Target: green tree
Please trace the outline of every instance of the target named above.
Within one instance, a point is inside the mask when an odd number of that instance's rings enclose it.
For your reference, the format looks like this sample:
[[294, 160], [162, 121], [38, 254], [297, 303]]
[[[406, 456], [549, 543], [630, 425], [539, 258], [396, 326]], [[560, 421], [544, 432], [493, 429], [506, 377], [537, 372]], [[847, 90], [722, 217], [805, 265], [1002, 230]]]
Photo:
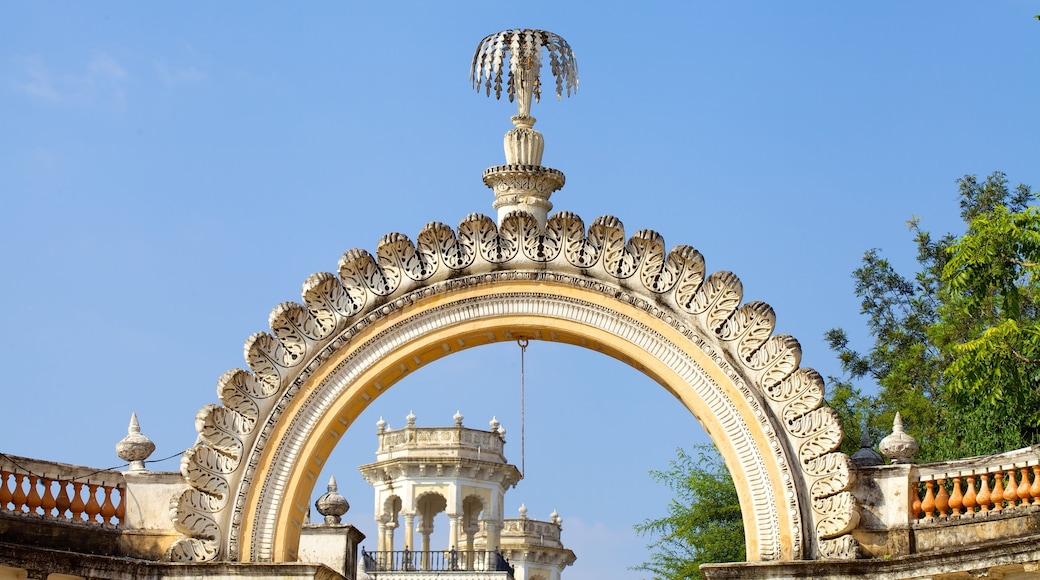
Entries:
[[704, 563], [742, 561], [746, 558], [743, 525], [736, 489], [720, 455], [712, 444], [693, 447], [696, 458], [681, 448], [677, 449], [677, 456], [665, 471], [650, 471], [653, 479], [668, 486], [674, 495], [664, 517], [647, 520], [634, 527], [639, 534], [654, 538], [648, 546], [651, 552], [650, 559], [633, 569], [651, 573], [655, 579], [702, 579], [698, 566]]
[[[845, 451], [850, 452], [858, 447], [860, 430], [865, 426], [874, 442], [889, 430], [894, 413], [900, 410], [909, 431], [921, 444], [920, 460], [936, 460], [1004, 451], [1036, 442], [1040, 423], [1040, 306], [1040, 281], [1035, 277], [1040, 264], [1040, 212], [1032, 205], [1037, 196], [1022, 184], [1012, 189], [1003, 173], [994, 173], [983, 181], [968, 175], [958, 181], [961, 215], [967, 230], [959, 238], [949, 234], [934, 240], [915, 217], [909, 224], [917, 249], [918, 270], [911, 278], [898, 273], [877, 248], [866, 252], [861, 266], [853, 274], [874, 347], [862, 354], [851, 348], [845, 331], [836, 327], [826, 337], [841, 362], [845, 377], [830, 380], [829, 402], [842, 414], [846, 429]], [[855, 386], [856, 380], [869, 379], [877, 388], [876, 394], [864, 395]]]

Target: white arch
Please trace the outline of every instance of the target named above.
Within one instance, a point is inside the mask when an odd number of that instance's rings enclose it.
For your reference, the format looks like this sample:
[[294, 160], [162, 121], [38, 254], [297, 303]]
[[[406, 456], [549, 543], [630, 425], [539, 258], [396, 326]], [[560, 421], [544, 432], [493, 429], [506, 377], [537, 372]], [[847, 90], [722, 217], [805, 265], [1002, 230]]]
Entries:
[[598, 218], [587, 231], [578, 216], [565, 212], [554, 215], [542, 231], [528, 214], [510, 214], [499, 228], [486, 216], [470, 215], [455, 232], [442, 224], [430, 224], [420, 232], [416, 245], [399, 233], [383, 237], [374, 257], [359, 249], [345, 253], [337, 276], [316, 273], [304, 285], [304, 304], [280, 304], [271, 315], [272, 334], [254, 334], [245, 346], [252, 371], [228, 371], [217, 386], [223, 404], [200, 411], [200, 443], [187, 453], [183, 462], [191, 488], [178, 500], [175, 523], [185, 536], [171, 548], [170, 557], [182, 560], [233, 559], [260, 561], [291, 559], [313, 477], [311, 465], [323, 461], [356, 414], [383, 389], [425, 362], [479, 342], [508, 339], [512, 333], [591, 346], [637, 367], [677, 395], [700, 420], [723, 454], [738, 486], [751, 560], [854, 557], [856, 546], [849, 533], [859, 520], [850, 492], [853, 477], [848, 457], [836, 451], [842, 432], [833, 410], [821, 406], [824, 386], [815, 371], [798, 368], [800, 349], [791, 337], [772, 335], [774, 316], [767, 304], [741, 304], [740, 280], [726, 272], [705, 277], [703, 258], [693, 248], [679, 246], [666, 254], [660, 235], [644, 229], [627, 241], [619, 220]]

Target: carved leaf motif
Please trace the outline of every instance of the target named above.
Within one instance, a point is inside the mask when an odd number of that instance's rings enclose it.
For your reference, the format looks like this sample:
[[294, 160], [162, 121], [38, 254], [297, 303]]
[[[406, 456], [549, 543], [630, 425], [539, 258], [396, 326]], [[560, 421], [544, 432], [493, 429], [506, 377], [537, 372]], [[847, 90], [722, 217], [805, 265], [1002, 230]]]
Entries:
[[849, 560], [859, 558], [859, 544], [852, 536], [847, 534], [836, 538], [820, 540], [819, 545], [819, 554], [821, 558], [828, 559], [840, 559]]
[[387, 273], [378, 265], [373, 257], [367, 251], [360, 249], [351, 249], [342, 256], [339, 265], [339, 274], [346, 288], [353, 286], [366, 289], [377, 295], [386, 296], [396, 290], [400, 282], [400, 273]]
[[802, 442], [799, 448], [799, 457], [804, 465], [806, 465], [806, 471], [809, 471], [808, 465], [811, 460], [821, 457], [839, 448], [842, 436], [842, 430], [839, 422], [835, 418], [827, 424], [821, 425], [819, 429], [812, 432], [804, 442]]
[[804, 471], [808, 476], [821, 476], [840, 469], [851, 469], [850, 464], [850, 460], [847, 455], [840, 453], [827, 453], [821, 456], [811, 459], [803, 461]]
[[817, 515], [816, 524], [817, 536], [822, 539], [831, 538], [851, 532], [859, 522], [859, 511], [855, 499], [850, 492], [843, 492], [829, 497], [813, 501], [813, 508]]
[[392, 233], [383, 237], [377, 247], [377, 261], [387, 278], [397, 280], [396, 289], [405, 278], [414, 281], [420, 281], [429, 278], [433, 271], [429, 264], [425, 262], [422, 255], [416, 251], [415, 247], [407, 236], [397, 233]]
[[[262, 381], [257, 379], [253, 374], [248, 371], [240, 369], [232, 369], [222, 374], [216, 382], [216, 390], [217, 396], [222, 396], [226, 389], [233, 384], [233, 388], [254, 399], [265, 399], [278, 392]], [[236, 407], [231, 407], [244, 415], [248, 415], [248, 411], [240, 410]]]
[[566, 212], [558, 213], [553, 219], [559, 216], [559, 230], [563, 238], [565, 259], [573, 266], [580, 268], [590, 268], [599, 261], [600, 249], [596, 242], [585, 235], [584, 225], [582, 220], [577, 215]]
[[242, 444], [238, 434], [249, 433], [249, 429], [243, 429], [248, 420], [237, 413], [225, 407], [214, 405], [207, 405], [198, 414], [201, 418], [201, 424], [198, 428], [198, 432], [208, 446], [219, 451], [223, 454], [229, 456], [237, 461], [241, 457], [242, 449]]
[[239, 369], [233, 369], [224, 373], [218, 381], [218, 398], [226, 407], [239, 415], [241, 433], [246, 434], [252, 431], [259, 416], [259, 408], [255, 398], [262, 398], [251, 394], [247, 388], [242, 384], [243, 377], [254, 385], [264, 384], [252, 380], [252, 376], [246, 371]]
[[775, 321], [775, 315], [773, 310], [769, 305], [759, 301], [755, 301], [743, 305], [729, 318], [719, 331], [719, 337], [726, 341], [737, 341], [737, 354], [742, 361], [749, 363], [752, 359], [752, 353], [769, 339], [774, 329]]
[[499, 229], [500, 235], [508, 238], [517, 240], [525, 258], [535, 262], [543, 263], [551, 259], [546, 256], [545, 243], [545, 235], [539, 231], [539, 224], [530, 213], [515, 210], [506, 215]]
[[847, 465], [840, 465], [838, 468], [830, 472], [813, 482], [810, 488], [810, 497], [814, 500], [820, 499], [845, 491], [849, 491], [855, 480], [854, 471]]
[[674, 282], [674, 275], [665, 274], [665, 262], [664, 239], [660, 234], [652, 230], [638, 230], [629, 241], [627, 247], [628, 253], [633, 256], [640, 279], [644, 287], [652, 292], [660, 293], [668, 289]]
[[592, 244], [599, 248], [602, 255], [601, 262], [603, 268], [609, 275], [622, 279], [630, 277], [635, 273], [635, 258], [627, 250], [623, 224], [614, 216], [602, 216], [594, 221], [589, 230], [589, 239]]
[[690, 305], [689, 312], [696, 314], [704, 314], [709, 329], [717, 331], [725, 321], [739, 305], [742, 295], [742, 286], [738, 278], [733, 273], [723, 271], [711, 274], [700, 287]]
[[766, 387], [764, 393], [773, 401], [780, 403], [799, 397], [805, 392], [811, 390], [818, 391], [822, 401], [824, 386], [823, 378], [813, 369], [803, 367], [792, 373], [782, 381]]
[[272, 332], [282, 346], [284, 356], [280, 362], [281, 366], [290, 367], [294, 366], [306, 357], [308, 347], [315, 339], [302, 331], [301, 327], [308, 327], [315, 328], [317, 324], [307, 324], [311, 317], [308, 311], [302, 305], [286, 302], [276, 306], [269, 317], [269, 322]]
[[676, 283], [674, 297], [677, 304], [688, 312], [693, 312], [692, 308], [705, 276], [705, 265], [703, 257], [696, 249], [685, 245], [676, 246], [668, 255], [669, 262], [674, 260], [677, 264], [681, 264], [681, 270]]
[[219, 526], [209, 513], [216, 513], [206, 508], [207, 500], [195, 490], [187, 490], [175, 500], [176, 505], [172, 515], [175, 528], [183, 533], [191, 535], [200, 540], [215, 540], [221, 537]]
[[518, 240], [504, 235], [500, 235], [495, 224], [489, 217], [479, 214], [471, 214], [459, 225], [459, 237], [463, 244], [472, 244], [483, 260], [489, 263], [496, 264], [507, 262], [515, 256], [518, 250]]
[[771, 337], [749, 357], [746, 363], [749, 368], [763, 372], [759, 383], [766, 389], [782, 381], [799, 367], [801, 352], [799, 342], [789, 335], [777, 335]]
[[[189, 537], [178, 539], [172, 544], [167, 553], [167, 557], [170, 561], [177, 562], [202, 562], [215, 560], [219, 553], [218, 546], [218, 542], [214, 540], [203, 540]], [[178, 527], [178, 530], [185, 534], [192, 533]]]
[[312, 315], [316, 324], [320, 325], [325, 336], [331, 336], [345, 321], [359, 312], [363, 307], [367, 298], [367, 293], [361, 288], [354, 286], [349, 290], [343, 286], [335, 275], [325, 272], [321, 272], [312, 275], [304, 282], [302, 292], [303, 301]]
[[245, 343], [245, 360], [257, 379], [268, 384], [270, 389], [277, 390], [280, 386], [282, 377], [281, 372], [283, 367], [279, 363], [285, 356], [281, 343], [268, 333], [257, 332], [250, 336]]
[[833, 424], [840, 424], [840, 420], [834, 410], [829, 407], [822, 407], [813, 410], [799, 417], [788, 423], [789, 432], [797, 437], [807, 437], [812, 434], [820, 432], [828, 428]]

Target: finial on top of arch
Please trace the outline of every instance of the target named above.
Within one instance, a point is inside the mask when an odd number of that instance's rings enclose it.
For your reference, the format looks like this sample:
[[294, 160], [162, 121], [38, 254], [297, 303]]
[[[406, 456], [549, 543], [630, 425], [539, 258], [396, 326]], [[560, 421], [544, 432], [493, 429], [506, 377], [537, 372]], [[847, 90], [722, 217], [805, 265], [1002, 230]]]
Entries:
[[479, 92], [483, 88], [489, 97], [493, 87], [496, 99], [501, 98], [503, 71], [507, 79], [506, 91], [510, 102], [516, 98], [519, 117], [530, 117], [531, 100], [539, 102], [542, 89], [540, 75], [543, 49], [549, 54], [551, 71], [555, 79], [556, 96], [560, 100], [565, 90], [568, 97], [578, 89], [578, 70], [573, 51], [563, 38], [551, 32], [533, 29], [510, 29], [489, 35], [483, 39], [476, 50], [472, 61], [470, 78], [474, 88]]
[[504, 140], [506, 164], [489, 168], [483, 174], [483, 182], [494, 191], [495, 199], [493, 206], [497, 211], [500, 225], [509, 212], [520, 211], [531, 214], [541, 227], [545, 227], [548, 211], [553, 208], [548, 198], [565, 184], [563, 172], [541, 165], [545, 141], [540, 132], [533, 129], [536, 119], [530, 115], [532, 100], [539, 101], [542, 89], [541, 77], [542, 50], [548, 51], [551, 71], [556, 81], [556, 94], [560, 99], [565, 89], [569, 97], [578, 87], [577, 66], [573, 51], [561, 37], [549, 32], [531, 29], [516, 29], [502, 31], [485, 37], [475, 51], [471, 66], [471, 83], [479, 92], [482, 87], [489, 97], [493, 87], [496, 98], [500, 98], [503, 88], [503, 73], [506, 77], [505, 89], [510, 101], [516, 100], [518, 113], [511, 118], [514, 128], [506, 133]]

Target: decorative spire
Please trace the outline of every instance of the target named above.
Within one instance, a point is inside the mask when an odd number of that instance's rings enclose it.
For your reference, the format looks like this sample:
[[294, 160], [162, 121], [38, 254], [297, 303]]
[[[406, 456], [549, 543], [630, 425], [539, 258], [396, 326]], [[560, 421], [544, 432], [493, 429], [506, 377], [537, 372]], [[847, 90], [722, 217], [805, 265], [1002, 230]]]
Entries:
[[327, 492], [323, 495], [315, 502], [315, 506], [320, 514], [324, 516], [326, 524], [341, 524], [341, 518], [350, 508], [349, 504], [345, 498], [338, 493], [338, 487], [334, 476], [332, 476], [327, 487]]
[[895, 464], [906, 463], [910, 463], [910, 459], [919, 449], [918, 443], [910, 435], [905, 433], [900, 413], [897, 412], [894, 419], [892, 433], [881, 440], [879, 447], [880, 451]]
[[489, 423], [490, 428], [492, 433], [497, 433], [501, 423], [497, 420], [497, 416], [493, 416], [492, 420]]
[[559, 527], [562, 527], [562, 519], [555, 508], [550, 515], [550, 521]]
[[136, 413], [132, 413], [128, 428], [128, 435], [115, 445], [117, 454], [122, 460], [129, 462], [129, 473], [142, 473], [147, 471], [144, 462], [155, 449], [155, 445], [152, 441], [142, 434]]
[[408, 415], [406, 416], [407, 426], [410, 427], [414, 427], [415, 425], [416, 417], [413, 411], [410, 411]]
[[376, 424], [377, 428], [377, 431], [381, 433], [385, 431], [387, 427], [387, 423], [383, 418], [381, 415], [380, 417]]
[[488, 168], [484, 173], [483, 181], [497, 196], [493, 206], [498, 212], [499, 224], [510, 212], [518, 210], [532, 214], [543, 228], [552, 205], [548, 200], [552, 193], [563, 187], [566, 179], [561, 171], [541, 166], [544, 143], [541, 133], [533, 129], [536, 119], [530, 115], [532, 100], [539, 103], [542, 87], [540, 76], [543, 50], [548, 53], [551, 71], [555, 78], [556, 94], [559, 100], [565, 92], [569, 96], [578, 89], [577, 64], [573, 52], [564, 39], [550, 32], [531, 29], [504, 30], [488, 36], [477, 47], [471, 65], [471, 82], [478, 92], [483, 89], [489, 97], [493, 87], [496, 99], [501, 97], [503, 72], [507, 78], [506, 92], [510, 101], [516, 100], [518, 114], [510, 118], [515, 127], [506, 134], [504, 142], [506, 165]]
[[526, 519], [527, 517], [528, 509], [525, 504], [523, 502], [519, 508], [520, 519]]
[[460, 427], [462, 426], [464, 417], [463, 416], [460, 411], [457, 410], [453, 417], [455, 426]]

